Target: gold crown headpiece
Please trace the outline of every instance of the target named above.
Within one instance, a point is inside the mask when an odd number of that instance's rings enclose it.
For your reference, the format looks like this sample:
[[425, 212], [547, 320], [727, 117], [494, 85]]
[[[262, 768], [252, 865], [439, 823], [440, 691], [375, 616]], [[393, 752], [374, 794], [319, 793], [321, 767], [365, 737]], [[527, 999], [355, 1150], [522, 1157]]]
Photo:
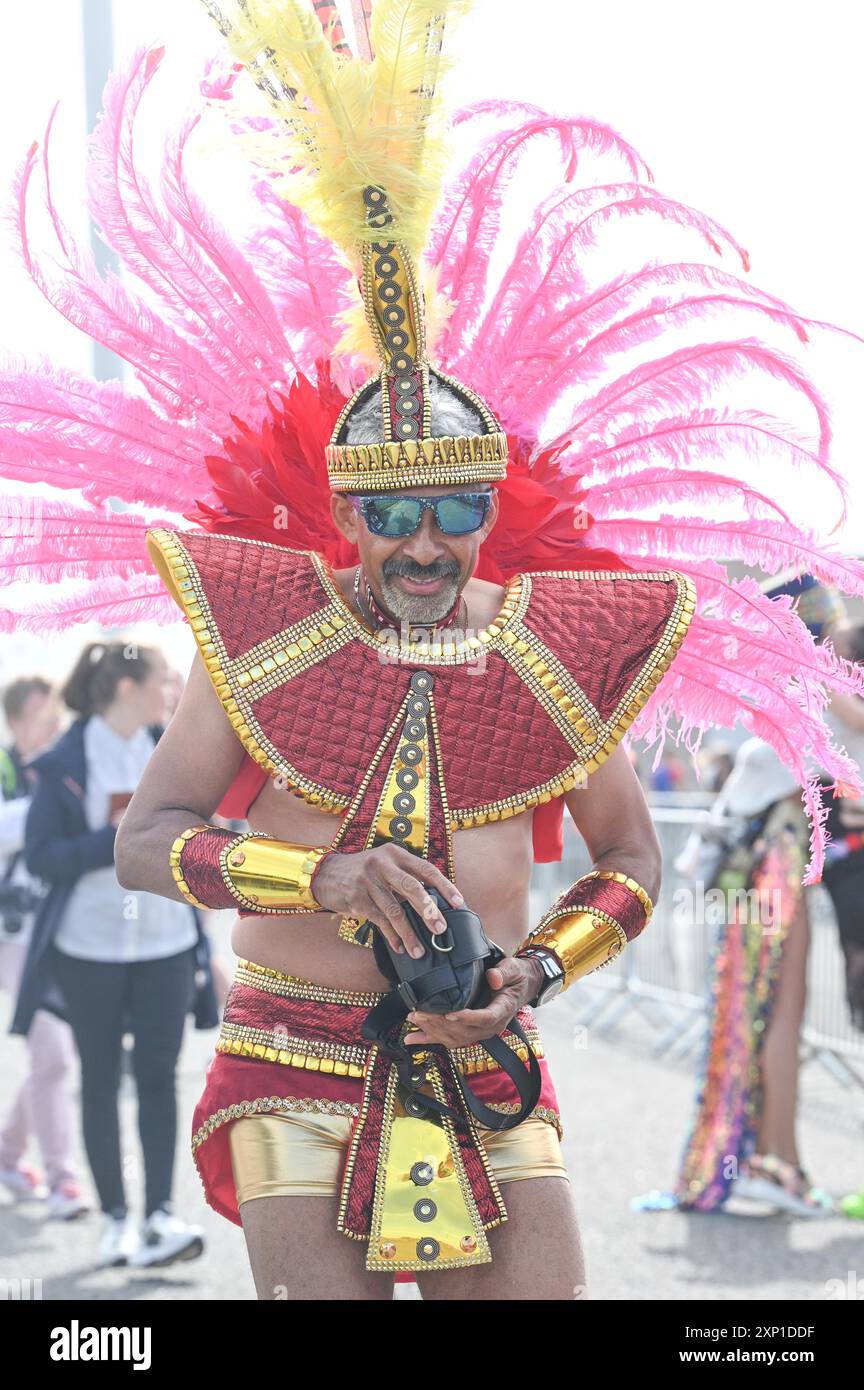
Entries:
[[[350, 54], [335, 3], [309, 0], [203, 0], [239, 59], [283, 119], [292, 163], [300, 169], [280, 192], [302, 207], [325, 235], [356, 261], [366, 321], [381, 365], [379, 372], [346, 403], [326, 451], [330, 489], [357, 493], [420, 486], [483, 483], [504, 479], [507, 467], [507, 437], [487, 405], [467, 387], [436, 370], [427, 357], [424, 301], [416, 262], [440, 189], [445, 152], [441, 131], [441, 102], [436, 96], [443, 63], [441, 52], [445, 24], [469, 8], [471, 0], [376, 0], [351, 0], [358, 57]], [[285, 151], [271, 166], [285, 171]]]

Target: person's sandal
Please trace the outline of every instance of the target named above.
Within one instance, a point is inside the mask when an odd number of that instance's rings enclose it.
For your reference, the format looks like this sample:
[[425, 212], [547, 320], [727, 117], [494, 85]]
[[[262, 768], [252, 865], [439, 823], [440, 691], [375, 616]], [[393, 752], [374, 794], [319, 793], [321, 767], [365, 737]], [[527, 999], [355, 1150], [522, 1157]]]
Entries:
[[782, 1211], [805, 1217], [823, 1216], [836, 1213], [834, 1200], [823, 1189], [813, 1186], [803, 1168], [787, 1161], [774, 1154], [754, 1154], [743, 1164], [741, 1174], [733, 1185], [730, 1195], [769, 1204]]

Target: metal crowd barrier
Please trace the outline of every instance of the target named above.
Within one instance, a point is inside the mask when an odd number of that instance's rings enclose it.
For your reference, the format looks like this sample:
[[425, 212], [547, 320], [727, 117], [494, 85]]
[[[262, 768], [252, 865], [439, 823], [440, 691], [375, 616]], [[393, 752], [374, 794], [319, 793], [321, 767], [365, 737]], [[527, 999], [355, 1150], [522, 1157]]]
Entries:
[[[650, 793], [652, 815], [663, 852], [663, 883], [649, 929], [613, 963], [588, 977], [567, 997], [575, 1025], [589, 1026], [605, 1037], [613, 1034], [626, 1016], [635, 1010], [651, 1025], [656, 1036], [650, 1050], [656, 1056], [681, 1057], [700, 1053], [705, 1040], [710, 959], [716, 931], [701, 904], [701, 894], [694, 897], [695, 912], [683, 912], [676, 891], [694, 886], [676, 872], [673, 864], [692, 828], [696, 815], [713, 801], [710, 793]], [[802, 1038], [802, 1060], [816, 1060], [845, 1085], [864, 1086], [864, 1035], [852, 1026], [845, 998], [844, 967], [832, 904], [825, 888], [817, 884], [807, 889], [811, 931], [806, 1012]], [[592, 864], [573, 822], [565, 815], [564, 857], [560, 863], [534, 866], [531, 921], [535, 924], [557, 895]]]

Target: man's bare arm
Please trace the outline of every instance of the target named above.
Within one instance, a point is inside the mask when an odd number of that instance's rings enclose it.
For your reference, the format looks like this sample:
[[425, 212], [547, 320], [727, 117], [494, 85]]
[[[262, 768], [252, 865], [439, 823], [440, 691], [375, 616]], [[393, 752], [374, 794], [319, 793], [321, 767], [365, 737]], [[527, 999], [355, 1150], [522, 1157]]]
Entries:
[[597, 869], [612, 869], [628, 874], [646, 890], [653, 903], [658, 900], [661, 878], [662, 854], [643, 789], [623, 747], [619, 745], [615, 752], [588, 778], [584, 787], [574, 789], [565, 795], [566, 804]]
[[121, 822], [115, 842], [115, 864], [119, 883], [128, 890], [150, 892], [179, 901], [186, 901], [175, 883], [169, 863], [169, 850], [175, 838], [192, 825], [208, 822], [237, 774], [244, 757], [244, 749], [227, 718], [201, 658], [197, 653], [180, 704], [159, 742]]

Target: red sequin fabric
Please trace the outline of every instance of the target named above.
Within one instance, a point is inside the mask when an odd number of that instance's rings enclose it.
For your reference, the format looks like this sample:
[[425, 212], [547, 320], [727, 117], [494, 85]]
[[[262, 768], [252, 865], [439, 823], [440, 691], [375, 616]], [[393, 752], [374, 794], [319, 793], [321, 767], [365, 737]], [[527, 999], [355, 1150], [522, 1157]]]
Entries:
[[[240, 1224], [228, 1138], [228, 1125], [246, 1115], [283, 1110], [333, 1112], [366, 1117], [346, 1192], [340, 1229], [362, 1239], [369, 1234], [386, 1089], [393, 1063], [362, 1037], [361, 1028], [371, 1006], [382, 996], [370, 994], [360, 1004], [351, 992], [323, 991], [303, 980], [261, 972], [262, 987], [234, 980], [226, 1006], [221, 1039], [236, 1040], [240, 1029], [281, 1040], [284, 1057], [302, 1051], [326, 1055], [334, 1044], [343, 1056], [358, 1056], [365, 1075], [344, 1075], [268, 1060], [264, 1043], [244, 1055], [218, 1050], [208, 1069], [206, 1083], [193, 1117], [192, 1150], [208, 1205], [235, 1224]], [[469, 1051], [432, 1046], [425, 1050], [435, 1057], [447, 1102], [462, 1116], [453, 1123], [457, 1140], [481, 1221], [490, 1226], [507, 1214], [490, 1182], [479, 1136], [464, 1107], [453, 1068]], [[471, 1088], [481, 1101], [494, 1108], [518, 1110], [517, 1090], [505, 1072], [497, 1069], [470, 1075]], [[545, 1056], [538, 1058], [543, 1083], [536, 1111], [561, 1134], [560, 1110]], [[527, 1006], [516, 1015], [524, 1032], [536, 1035], [536, 1019]], [[292, 998], [273, 991], [272, 977], [281, 982], [291, 979]], [[515, 1045], [519, 1040], [505, 1030], [500, 1036]], [[302, 997], [326, 992], [327, 999]]]
[[321, 555], [226, 536], [159, 531], [154, 543], [179, 548], [186, 577], [179, 601], [194, 608], [193, 629], [225, 709], [253, 759], [302, 798], [346, 815], [340, 830], [345, 849], [364, 846], [377, 816], [384, 773], [398, 744], [400, 719], [412, 674], [421, 670], [432, 676], [430, 734], [434, 772], [429, 821], [432, 842], [427, 856], [448, 874], [452, 831], [550, 803], [609, 756], [675, 654], [689, 619], [687, 580], [677, 572], [583, 571], [524, 574], [510, 581], [507, 612], [477, 636], [476, 648], [461, 656], [433, 658], [405, 647], [392, 658], [352, 612]]
[[236, 838], [235, 833], [214, 827], [198, 832], [186, 842], [180, 856], [179, 865], [185, 882], [192, 894], [203, 904], [214, 909], [237, 907], [237, 901], [225, 883], [220, 869], [219, 856], [226, 845]]
[[556, 912], [569, 907], [601, 910], [611, 916], [621, 925], [629, 942], [641, 933], [647, 924], [645, 910], [639, 898], [625, 885], [613, 879], [606, 879], [597, 877], [579, 880], [559, 898], [554, 905], [552, 911]]

